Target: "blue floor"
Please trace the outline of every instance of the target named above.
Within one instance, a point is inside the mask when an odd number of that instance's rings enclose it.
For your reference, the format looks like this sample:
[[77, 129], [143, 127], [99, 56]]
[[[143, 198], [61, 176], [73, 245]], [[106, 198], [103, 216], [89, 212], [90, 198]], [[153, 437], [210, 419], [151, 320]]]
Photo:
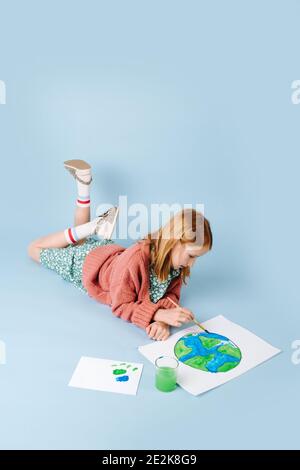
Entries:
[[[298, 446], [299, 438], [297, 430], [300, 368], [292, 364], [290, 344], [300, 320], [284, 321], [281, 307], [270, 298], [263, 301], [245, 290], [237, 281], [232, 288], [217, 276], [211, 279], [198, 272], [182, 295], [182, 303], [197, 312], [199, 296], [203, 320], [221, 313], [255, 332], [284, 351], [279, 356], [221, 387], [198, 397], [191, 396], [180, 388], [168, 395], [154, 389], [154, 367], [138, 353], [137, 346], [149, 343], [142, 330], [113, 316], [108, 307], [97, 303], [51, 272], [27, 259], [24, 246], [10, 255], [8, 271], [4, 280], [5, 286], [2, 293], [1, 336], [7, 347], [7, 364], [0, 367], [1, 404], [0, 448], [33, 448], [105, 449], [152, 448], [156, 449], [273, 448]], [[137, 396], [131, 396], [69, 388], [67, 384], [81, 355], [144, 363], [144, 368]]]

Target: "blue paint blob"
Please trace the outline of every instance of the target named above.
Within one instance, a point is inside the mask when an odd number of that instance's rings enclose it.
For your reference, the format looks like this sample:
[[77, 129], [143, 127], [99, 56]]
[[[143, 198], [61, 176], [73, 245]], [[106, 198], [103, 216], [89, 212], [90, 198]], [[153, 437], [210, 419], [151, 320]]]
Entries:
[[116, 381], [123, 382], [125, 382], [129, 380], [129, 376], [125, 375], [117, 377], [116, 376]]

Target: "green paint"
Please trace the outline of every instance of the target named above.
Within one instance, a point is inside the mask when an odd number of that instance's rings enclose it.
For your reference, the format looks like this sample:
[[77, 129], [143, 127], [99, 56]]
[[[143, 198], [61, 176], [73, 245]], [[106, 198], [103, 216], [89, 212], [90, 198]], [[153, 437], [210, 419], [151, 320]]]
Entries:
[[136, 367], [132, 370], [135, 371], [139, 369]]
[[198, 369], [205, 371], [207, 371], [206, 364], [215, 357], [214, 356], [212, 353], [211, 355], [205, 356], [196, 356], [185, 361], [185, 364]]
[[218, 348], [219, 352], [230, 355], [239, 359], [241, 359], [241, 350], [236, 347], [231, 346], [233, 345], [227, 344], [220, 347]]
[[[174, 348], [175, 356], [182, 362], [187, 365], [200, 370], [213, 373], [222, 372], [226, 372], [236, 367], [241, 362], [242, 354], [238, 347], [231, 341], [222, 335], [214, 334], [198, 333], [200, 334], [189, 334], [179, 339]], [[228, 358], [224, 357], [226, 354]]]
[[180, 357], [189, 353], [192, 351], [192, 348], [190, 348], [186, 347], [183, 340], [180, 340], [176, 343], [175, 348], [175, 355], [178, 357]]
[[126, 374], [124, 373], [128, 372], [124, 369], [115, 369], [113, 372], [114, 375]]
[[232, 362], [228, 362], [224, 364], [218, 368], [218, 371], [222, 372], [226, 372], [236, 367], [236, 363]]
[[219, 344], [221, 344], [221, 341], [219, 339], [203, 337], [200, 336], [198, 339], [202, 342], [203, 346], [207, 349], [209, 349]]
[[155, 385], [157, 389], [164, 392], [168, 392], [173, 391], [176, 387], [176, 369], [168, 367], [158, 367], [156, 371], [156, 376]]

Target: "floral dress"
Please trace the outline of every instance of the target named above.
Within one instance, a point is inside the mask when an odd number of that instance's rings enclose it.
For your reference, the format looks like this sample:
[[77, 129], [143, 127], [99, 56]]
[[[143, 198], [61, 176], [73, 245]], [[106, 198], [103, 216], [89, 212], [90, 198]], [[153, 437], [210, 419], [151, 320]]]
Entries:
[[[41, 249], [40, 254], [40, 261], [42, 265], [56, 272], [65, 280], [73, 284], [82, 291], [86, 293], [87, 292], [82, 283], [82, 271], [85, 258], [89, 252], [97, 247], [114, 243], [113, 239], [101, 239], [90, 236], [81, 244], [70, 245], [65, 248], [49, 248]], [[150, 266], [149, 271], [149, 286], [150, 284], [149, 293], [150, 300], [155, 303], [161, 298], [163, 297], [173, 278], [179, 276], [181, 269], [171, 269], [167, 279], [164, 281], [160, 281], [154, 271], [152, 266]]]

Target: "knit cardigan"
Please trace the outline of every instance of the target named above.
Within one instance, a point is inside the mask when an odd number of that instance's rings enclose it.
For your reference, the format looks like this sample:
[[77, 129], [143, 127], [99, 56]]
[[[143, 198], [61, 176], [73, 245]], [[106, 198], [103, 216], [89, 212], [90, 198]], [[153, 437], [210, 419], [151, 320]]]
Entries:
[[102, 303], [110, 305], [113, 314], [140, 327], [145, 329], [153, 320], [155, 314], [158, 309], [166, 308], [167, 309], [175, 307], [165, 296], [169, 296], [175, 303], [179, 303], [182, 284], [182, 279], [180, 275], [172, 280], [164, 296], [155, 303], [150, 300], [149, 292], [150, 284], [149, 272], [150, 254], [150, 240], [140, 240], [128, 248], [115, 244], [106, 245], [93, 249], [86, 257], [83, 266], [82, 282], [90, 297]]

